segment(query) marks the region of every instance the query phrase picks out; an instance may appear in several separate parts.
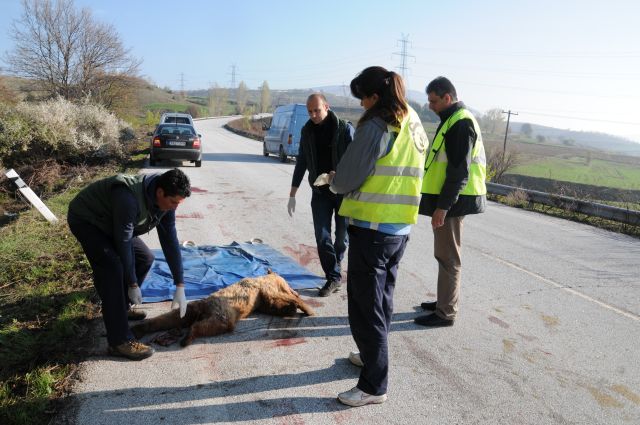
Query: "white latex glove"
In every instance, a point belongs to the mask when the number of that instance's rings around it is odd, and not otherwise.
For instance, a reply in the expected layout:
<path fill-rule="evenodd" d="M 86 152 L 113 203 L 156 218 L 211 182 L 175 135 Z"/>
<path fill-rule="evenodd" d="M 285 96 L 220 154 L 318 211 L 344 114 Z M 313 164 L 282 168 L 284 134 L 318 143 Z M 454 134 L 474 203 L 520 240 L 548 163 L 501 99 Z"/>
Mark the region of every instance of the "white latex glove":
<path fill-rule="evenodd" d="M 184 317 L 186 313 L 187 305 L 187 301 L 185 295 L 185 290 L 184 286 L 177 286 L 176 289 L 171 306 L 171 310 L 172 309 L 179 306 L 180 314 L 180 318 Z"/>
<path fill-rule="evenodd" d="M 142 304 L 142 298 L 141 291 L 138 285 L 134 285 L 136 286 L 129 286 L 128 289 L 128 295 L 129 299 L 132 304 Z"/>
<path fill-rule="evenodd" d="M 296 201 L 295 197 L 289 197 L 288 205 L 287 206 L 288 213 L 292 218 L 294 211 L 295 213 Z"/>
<path fill-rule="evenodd" d="M 321 186 L 330 184 L 332 180 L 332 176 L 328 173 L 324 173 L 319 175 L 313 184 L 315 186 Z"/>

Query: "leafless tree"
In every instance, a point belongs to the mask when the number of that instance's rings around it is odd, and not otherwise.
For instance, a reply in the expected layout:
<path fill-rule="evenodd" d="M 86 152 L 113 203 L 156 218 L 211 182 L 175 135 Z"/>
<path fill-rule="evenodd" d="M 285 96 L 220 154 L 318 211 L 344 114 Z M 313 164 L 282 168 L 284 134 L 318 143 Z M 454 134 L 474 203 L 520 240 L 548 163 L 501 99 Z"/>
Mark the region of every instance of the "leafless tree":
<path fill-rule="evenodd" d="M 221 87 L 215 82 L 209 91 L 209 111 L 210 115 L 215 116 L 220 116 L 224 114 L 225 108 L 228 98 L 228 93 L 227 89 Z"/>
<path fill-rule="evenodd" d="M 33 80 L 50 96 L 58 95 L 71 100 L 89 96 L 108 106 L 135 80 L 130 78 L 136 75 L 140 61 L 130 56 L 130 51 L 124 48 L 119 36 L 113 26 L 95 21 L 89 8 L 77 9 L 73 0 L 22 0 L 23 12 L 21 18 L 13 22 L 10 36 L 15 42 L 16 48 L 5 58 L 10 70 L 13 74 Z"/>
<path fill-rule="evenodd" d="M 507 173 L 511 169 L 518 165 L 519 159 L 518 153 L 514 151 L 508 150 L 503 154 L 502 149 L 495 149 L 488 151 L 487 164 L 487 180 L 497 183 L 501 182 L 503 175 Z"/>
<path fill-rule="evenodd" d="M 265 80 L 262 85 L 261 88 L 260 112 L 263 113 L 268 112 L 271 107 L 271 95 L 269 86 L 267 81 Z"/>
<path fill-rule="evenodd" d="M 503 114 L 501 109 L 489 109 L 482 117 L 480 121 L 481 126 L 483 131 L 489 134 L 495 134 L 504 132 L 505 123 Z"/>

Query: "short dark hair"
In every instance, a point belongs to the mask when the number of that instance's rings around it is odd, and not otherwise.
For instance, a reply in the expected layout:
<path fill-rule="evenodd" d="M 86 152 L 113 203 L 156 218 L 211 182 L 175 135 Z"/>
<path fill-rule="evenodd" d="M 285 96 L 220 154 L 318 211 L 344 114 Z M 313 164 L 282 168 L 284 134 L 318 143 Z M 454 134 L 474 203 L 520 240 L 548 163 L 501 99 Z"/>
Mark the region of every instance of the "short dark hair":
<path fill-rule="evenodd" d="M 452 98 L 452 100 L 457 101 L 457 95 L 456 90 L 454 86 L 448 78 L 440 76 L 430 82 L 427 86 L 425 90 L 427 95 L 430 93 L 435 93 L 437 96 L 442 97 L 446 94 L 449 94 Z"/>
<path fill-rule="evenodd" d="M 164 173 L 159 176 L 157 182 L 157 187 L 163 189 L 165 196 L 176 196 L 178 195 L 184 198 L 189 197 L 191 193 L 190 182 L 188 177 L 179 169 L 175 168 Z"/>

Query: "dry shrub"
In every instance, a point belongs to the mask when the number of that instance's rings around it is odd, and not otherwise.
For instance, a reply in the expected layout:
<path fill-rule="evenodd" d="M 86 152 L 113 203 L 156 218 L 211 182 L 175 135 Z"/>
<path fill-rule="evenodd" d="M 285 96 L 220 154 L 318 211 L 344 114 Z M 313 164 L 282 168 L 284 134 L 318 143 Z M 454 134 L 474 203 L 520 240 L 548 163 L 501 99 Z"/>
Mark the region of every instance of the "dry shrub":
<path fill-rule="evenodd" d="M 518 165 L 519 160 L 519 156 L 517 152 L 509 150 L 503 153 L 501 149 L 493 149 L 488 151 L 487 162 L 487 180 L 496 183 L 500 183 L 503 176 L 511 169 Z"/>
<path fill-rule="evenodd" d="M 529 201 L 528 196 L 526 192 L 520 189 L 518 189 L 511 192 L 504 197 L 504 203 L 510 206 L 515 207 L 519 207 L 523 208 L 529 205 Z"/>
<path fill-rule="evenodd" d="M 66 161 L 79 162 L 89 159 L 123 158 L 124 154 L 123 139 L 130 137 L 130 132 L 124 131 L 128 126 L 102 106 L 85 101 L 80 104 L 75 104 L 62 98 L 57 98 L 38 103 L 21 102 L 14 108 L 3 105 L 0 109 L 0 158 L 8 168 L 54 158 L 60 162 Z"/>

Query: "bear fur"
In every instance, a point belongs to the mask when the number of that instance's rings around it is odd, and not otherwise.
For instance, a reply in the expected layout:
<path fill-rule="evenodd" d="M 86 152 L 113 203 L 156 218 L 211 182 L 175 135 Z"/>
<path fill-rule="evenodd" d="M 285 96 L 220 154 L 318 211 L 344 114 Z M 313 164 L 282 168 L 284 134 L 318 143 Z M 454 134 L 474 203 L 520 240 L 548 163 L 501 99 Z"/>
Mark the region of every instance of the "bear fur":
<path fill-rule="evenodd" d="M 186 313 L 183 318 L 179 318 L 179 308 L 134 325 L 131 329 L 136 338 L 140 338 L 146 334 L 158 331 L 179 328 L 188 328 L 187 335 L 180 341 L 183 347 L 191 344 L 195 338 L 213 336 L 233 331 L 238 320 L 245 318 L 254 311 L 279 316 L 294 316 L 298 308 L 306 315 L 314 315 L 314 312 L 287 283 L 282 277 L 270 271 L 264 276 L 245 278 L 214 293 L 202 300 L 193 301 L 188 303 Z"/>

